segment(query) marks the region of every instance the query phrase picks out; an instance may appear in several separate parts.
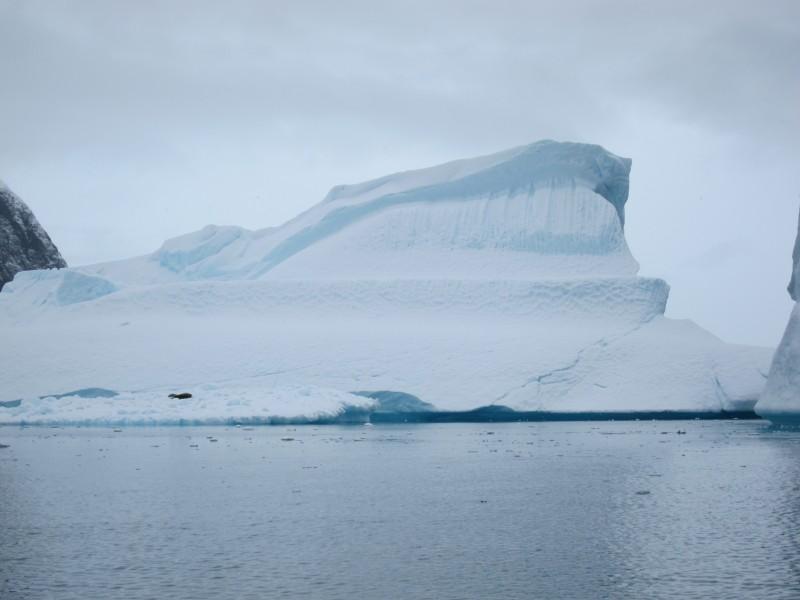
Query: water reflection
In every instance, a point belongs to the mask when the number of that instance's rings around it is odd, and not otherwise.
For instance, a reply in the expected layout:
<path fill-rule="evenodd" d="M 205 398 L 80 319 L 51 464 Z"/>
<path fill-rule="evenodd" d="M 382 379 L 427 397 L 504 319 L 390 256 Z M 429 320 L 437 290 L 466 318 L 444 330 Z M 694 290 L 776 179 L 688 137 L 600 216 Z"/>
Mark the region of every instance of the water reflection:
<path fill-rule="evenodd" d="M 58 597 L 261 598 L 265 597 L 386 598 L 795 598 L 800 597 L 800 434 L 770 431 L 762 422 L 683 422 L 450 424 L 416 426 L 256 428 L 1 430 L 10 447 L 0 453 L 0 598 Z"/>

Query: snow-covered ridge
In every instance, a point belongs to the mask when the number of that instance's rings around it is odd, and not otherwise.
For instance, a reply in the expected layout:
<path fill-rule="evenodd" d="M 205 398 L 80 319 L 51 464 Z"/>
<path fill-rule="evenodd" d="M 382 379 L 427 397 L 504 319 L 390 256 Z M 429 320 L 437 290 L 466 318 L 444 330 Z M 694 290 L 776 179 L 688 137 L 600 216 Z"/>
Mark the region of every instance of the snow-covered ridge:
<path fill-rule="evenodd" d="M 563 412 L 680 410 L 711 412 L 750 410 L 764 383 L 771 350 L 727 345 L 692 323 L 663 318 L 669 289 L 663 280 L 637 277 L 638 267 L 626 244 L 623 225 L 631 162 L 597 146 L 545 141 L 490 155 L 382 177 L 362 184 L 334 187 L 324 200 L 282 226 L 260 230 L 213 226 L 167 241 L 152 255 L 66 270 L 21 272 L 0 294 L 0 326 L 8 343 L 0 344 L 0 363 L 9 366 L 15 377 L 0 379 L 0 403 L 1 423 L 37 421 L 169 423 L 190 422 L 195 411 L 202 422 L 274 422 L 346 414 L 351 407 L 364 408 L 364 392 L 409 398 L 441 410 L 468 410 L 493 404 L 519 410 Z M 100 388 L 115 391 L 110 398 L 57 397 L 72 391 Z M 169 390 L 191 390 L 192 403 L 161 402 Z"/>

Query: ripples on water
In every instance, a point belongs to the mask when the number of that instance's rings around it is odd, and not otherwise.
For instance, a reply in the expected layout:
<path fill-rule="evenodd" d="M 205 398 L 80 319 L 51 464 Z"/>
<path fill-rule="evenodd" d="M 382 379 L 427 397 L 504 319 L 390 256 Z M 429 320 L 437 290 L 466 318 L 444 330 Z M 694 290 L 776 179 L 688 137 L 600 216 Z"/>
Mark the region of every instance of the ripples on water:
<path fill-rule="evenodd" d="M 30 598 L 378 598 L 572 598 L 800 598 L 800 434 L 773 432 L 762 422 L 693 422 L 523 423 L 355 427 L 98 429 L 0 429 L 0 480 L 0 599 Z"/>

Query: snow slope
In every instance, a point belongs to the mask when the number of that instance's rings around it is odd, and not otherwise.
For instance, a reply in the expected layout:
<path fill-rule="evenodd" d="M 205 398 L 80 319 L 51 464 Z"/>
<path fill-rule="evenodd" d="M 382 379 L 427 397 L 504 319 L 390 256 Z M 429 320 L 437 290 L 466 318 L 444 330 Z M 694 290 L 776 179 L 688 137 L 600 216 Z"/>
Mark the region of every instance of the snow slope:
<path fill-rule="evenodd" d="M 194 411 L 208 422 L 244 420 L 264 413 L 298 420 L 346 414 L 350 405 L 368 411 L 364 398 L 350 392 L 398 392 L 443 410 L 467 410 L 494 404 L 521 410 L 570 411 L 750 411 L 763 385 L 771 350 L 727 345 L 694 324 L 663 318 L 669 290 L 664 281 L 640 277 L 623 235 L 630 162 L 597 146 L 544 141 L 495 154 L 334 188 L 323 201 L 281 227 L 256 231 L 214 226 L 168 241 L 150 256 L 65 270 L 21 272 L 0 294 L 0 328 L 12 343 L 0 345 L 0 363 L 10 367 L 0 378 L 0 402 L 21 399 L 18 407 L 0 409 L 0 423 L 68 419 L 74 407 L 90 422 L 132 422 L 119 412 L 139 407 L 135 422 L 185 422 Z M 51 396 L 88 388 L 107 388 L 120 394 L 103 400 Z M 158 402 L 169 390 L 197 392 L 191 403 Z M 300 390 L 311 391 L 293 405 L 287 399 Z"/>
<path fill-rule="evenodd" d="M 800 426 L 800 219 L 793 254 L 793 270 L 788 289 L 790 295 L 796 302 L 785 331 L 774 357 L 766 386 L 756 406 L 757 413 L 779 425 Z"/>

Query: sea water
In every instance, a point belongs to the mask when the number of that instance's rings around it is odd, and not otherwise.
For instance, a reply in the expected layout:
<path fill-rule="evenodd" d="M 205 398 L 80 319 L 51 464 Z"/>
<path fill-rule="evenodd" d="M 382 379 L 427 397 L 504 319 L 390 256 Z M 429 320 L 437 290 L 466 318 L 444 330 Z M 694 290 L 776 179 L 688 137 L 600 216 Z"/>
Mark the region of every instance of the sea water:
<path fill-rule="evenodd" d="M 111 599 L 328 598 L 486 599 L 491 598 L 800 598 L 800 434 L 774 431 L 763 421 L 633 421 L 625 422 L 489 423 L 354 426 L 162 428 L 0 428 L 0 491 L 0 599 L 39 598 Z"/>

